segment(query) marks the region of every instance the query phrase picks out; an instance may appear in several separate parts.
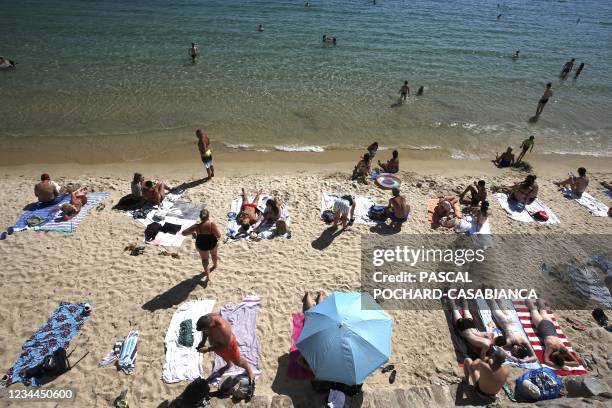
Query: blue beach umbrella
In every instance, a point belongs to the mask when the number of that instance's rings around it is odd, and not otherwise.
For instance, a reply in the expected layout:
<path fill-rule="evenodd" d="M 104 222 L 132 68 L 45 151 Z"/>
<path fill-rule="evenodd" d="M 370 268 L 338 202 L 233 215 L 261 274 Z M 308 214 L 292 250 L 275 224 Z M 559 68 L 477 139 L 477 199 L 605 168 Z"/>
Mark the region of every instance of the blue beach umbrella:
<path fill-rule="evenodd" d="M 349 385 L 362 384 L 371 373 L 388 361 L 391 351 L 392 320 L 373 299 L 368 293 L 350 293 L 334 292 L 320 303 L 306 312 L 304 327 L 297 344 L 298 349 L 307 362 L 317 379 L 338 382 Z"/>

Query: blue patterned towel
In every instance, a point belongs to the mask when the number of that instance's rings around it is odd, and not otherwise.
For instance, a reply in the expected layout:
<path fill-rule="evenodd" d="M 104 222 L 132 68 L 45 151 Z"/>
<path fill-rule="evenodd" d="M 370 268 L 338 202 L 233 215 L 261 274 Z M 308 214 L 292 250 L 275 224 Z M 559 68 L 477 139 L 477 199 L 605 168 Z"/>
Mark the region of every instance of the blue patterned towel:
<path fill-rule="evenodd" d="M 87 320 L 87 316 L 84 311 L 84 303 L 72 303 L 62 302 L 45 324 L 38 329 L 22 346 L 23 352 L 7 372 L 8 379 L 6 383 L 7 386 L 17 382 L 21 382 L 26 385 L 40 386 L 36 378 L 26 379 L 25 374 L 26 370 L 36 367 L 41 364 L 45 356 L 51 354 L 59 348 L 67 349 L 71 340 L 78 332 Z"/>
<path fill-rule="evenodd" d="M 24 211 L 17 221 L 14 226 L 15 231 L 19 231 L 29 228 L 26 223 L 26 219 L 31 216 L 36 216 L 46 221 L 42 223 L 52 220 L 59 211 L 60 206 L 65 203 L 68 203 L 70 199 L 70 195 L 64 195 L 59 197 L 51 203 L 43 203 L 39 202 L 29 206 L 29 209 Z"/>
<path fill-rule="evenodd" d="M 89 211 L 109 196 L 109 193 L 103 192 L 95 192 L 93 193 L 87 193 L 87 202 L 75 217 L 67 221 L 63 221 L 61 217 L 61 212 L 58 211 L 52 219 L 39 226 L 33 228 L 38 231 L 70 232 L 74 232 L 80 223 L 87 215 Z"/>

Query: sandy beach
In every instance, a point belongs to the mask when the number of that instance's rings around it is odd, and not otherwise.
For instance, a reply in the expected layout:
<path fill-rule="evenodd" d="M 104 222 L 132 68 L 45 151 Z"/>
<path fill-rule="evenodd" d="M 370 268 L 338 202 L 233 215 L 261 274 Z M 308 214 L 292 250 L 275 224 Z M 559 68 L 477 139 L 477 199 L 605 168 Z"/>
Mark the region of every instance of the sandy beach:
<path fill-rule="evenodd" d="M 159 255 L 161 248 L 147 245 L 144 255 L 133 257 L 123 250 L 127 244 L 143 242 L 143 227 L 124 214 L 110 209 L 128 191 L 132 170 L 174 185 L 204 177 L 202 169 L 194 159 L 182 162 L 84 165 L 28 165 L 0 168 L 4 180 L 0 203 L 0 219 L 3 226 L 13 225 L 25 205 L 33 201 L 32 186 L 43 170 L 60 183 L 72 182 L 110 193 L 104 211 L 92 211 L 73 234 L 19 231 L 0 244 L 0 259 L 4 267 L 2 273 L 0 337 L 0 367 L 7 370 L 20 353 L 22 344 L 45 320 L 61 301 L 88 301 L 94 306 L 90 319 L 72 342 L 77 358 L 89 350 L 89 355 L 68 373 L 53 382 L 55 388 L 72 387 L 77 391 L 75 406 L 107 407 L 126 388 L 130 407 L 156 407 L 180 394 L 186 383 L 167 385 L 160 380 L 164 358 L 164 336 L 176 306 L 187 299 L 216 299 L 216 309 L 227 303 L 236 303 L 252 292 L 262 297 L 257 332 L 261 345 L 261 377 L 257 386 L 257 395 L 288 395 L 296 406 L 310 407 L 315 396 L 308 381 L 290 380 L 286 376 L 287 353 L 291 344 L 291 312 L 300 311 L 303 291 L 355 291 L 360 289 L 360 234 L 372 234 L 370 227 L 358 225 L 322 246 L 313 244 L 326 228 L 318 216 L 322 190 L 371 195 L 378 202 L 386 202 L 390 193 L 373 186 L 348 182 L 350 154 L 340 155 L 331 167 L 313 156 L 269 153 L 252 162 L 238 155 L 217 159 L 217 177 L 187 190 L 182 199 L 207 205 L 212 219 L 224 230 L 231 200 L 239 194 L 241 186 L 279 194 L 292 206 L 292 238 L 255 242 L 240 241 L 220 246 L 220 264 L 206 290 L 198 284 L 201 264 L 192 239 L 186 239 L 175 258 Z M 394 323 L 391 361 L 399 372 L 394 385 L 388 385 L 387 377 L 377 372 L 367 380 L 364 390 L 456 383 L 461 372 L 455 357 L 443 311 L 393 311 L 389 311 Z M 492 199 L 490 220 L 493 234 L 567 233 L 608 234 L 612 232 L 609 217 L 594 217 L 571 200 L 564 200 L 551 181 L 573 169 L 579 161 L 586 164 L 591 176 L 590 194 L 609 205 L 611 200 L 599 188 L 599 182 L 612 178 L 610 159 L 571 157 L 564 161 L 535 158 L 529 158 L 539 176 L 540 194 L 561 220 L 561 225 L 545 226 L 512 222 Z M 508 184 L 523 179 L 525 174 L 515 170 L 498 170 L 486 161 L 431 160 L 428 156 L 402 161 L 402 188 L 412 207 L 412 215 L 400 234 L 441 234 L 453 232 L 432 230 L 427 221 L 426 199 L 452 192 L 482 177 L 489 185 Z M 611 335 L 597 326 L 587 310 L 558 312 L 565 317 L 576 317 L 590 326 L 587 332 L 576 331 L 563 319 L 558 319 L 579 354 L 594 357 L 592 374 L 612 385 Z M 97 363 L 133 326 L 141 330 L 135 374 L 127 376 L 110 367 L 98 368 Z M 206 372 L 211 366 L 209 354 L 202 359 Z M 526 278 L 534 271 L 519 271 L 516 279 Z M 499 396 L 503 406 L 510 403 L 504 396 Z M 6 399 L 0 405 L 14 407 Z"/>

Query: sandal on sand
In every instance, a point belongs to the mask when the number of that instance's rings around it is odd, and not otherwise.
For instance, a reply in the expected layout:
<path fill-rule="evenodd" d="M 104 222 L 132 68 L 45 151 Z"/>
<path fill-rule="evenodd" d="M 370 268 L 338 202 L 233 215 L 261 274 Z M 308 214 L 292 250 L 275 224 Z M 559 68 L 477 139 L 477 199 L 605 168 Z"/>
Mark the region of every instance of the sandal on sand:
<path fill-rule="evenodd" d="M 100 203 L 96 206 L 96 210 L 99 212 L 105 209 L 105 205 L 104 203 Z"/>
<path fill-rule="evenodd" d="M 384 374 L 395 369 L 394 365 L 392 364 L 390 364 L 383 368 L 382 368 L 381 372 Z"/>
<path fill-rule="evenodd" d="M 393 370 L 390 375 L 389 380 L 389 384 L 393 384 L 395 382 L 397 371 L 395 370 Z"/>

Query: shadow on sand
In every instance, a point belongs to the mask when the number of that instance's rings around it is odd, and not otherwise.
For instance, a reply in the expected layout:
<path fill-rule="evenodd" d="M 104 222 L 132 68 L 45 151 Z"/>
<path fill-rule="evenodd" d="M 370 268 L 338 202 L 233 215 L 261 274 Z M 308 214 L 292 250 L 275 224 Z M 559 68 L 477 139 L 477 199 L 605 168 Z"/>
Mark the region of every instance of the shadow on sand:
<path fill-rule="evenodd" d="M 170 308 L 179 304 L 186 300 L 190 293 L 195 289 L 197 285 L 201 283 L 205 275 L 204 272 L 201 273 L 181 282 L 163 293 L 156 296 L 142 305 L 142 309 L 153 312 L 157 310 Z"/>
<path fill-rule="evenodd" d="M 533 116 L 528 119 L 528 123 L 532 124 L 537 123 L 539 119 L 539 115 L 535 115 Z"/>
<path fill-rule="evenodd" d="M 380 235 L 391 235 L 398 234 L 401 230 L 401 225 L 394 226 L 386 223 L 380 222 L 370 228 L 370 232 L 376 233 Z"/>
<path fill-rule="evenodd" d="M 316 393 L 312 388 L 310 380 L 295 380 L 287 376 L 289 359 L 289 354 L 287 352 L 278 358 L 278 368 L 274 379 L 271 386 L 272 391 L 276 393 L 289 396 L 292 400 L 293 406 L 297 408 L 319 406 L 323 406 L 325 395 Z M 315 403 L 319 400 L 320 404 Z"/>
<path fill-rule="evenodd" d="M 330 246 L 334 239 L 340 235 L 343 231 L 341 228 L 332 226 L 325 229 L 319 237 L 313 241 L 312 240 L 311 246 L 315 249 L 319 250 L 323 250 Z"/>
<path fill-rule="evenodd" d="M 194 180 L 189 182 L 185 182 L 177 186 L 173 187 L 170 191 L 172 193 L 181 193 L 188 189 L 199 186 L 200 185 L 210 180 L 206 177 L 203 177 L 205 178 Z"/>

